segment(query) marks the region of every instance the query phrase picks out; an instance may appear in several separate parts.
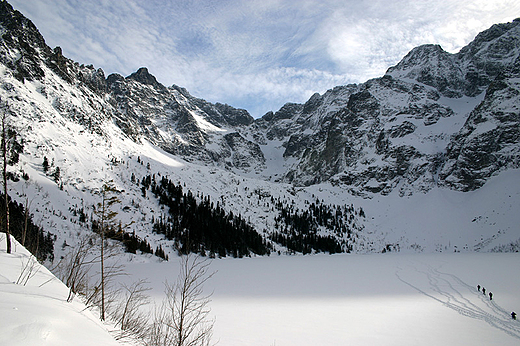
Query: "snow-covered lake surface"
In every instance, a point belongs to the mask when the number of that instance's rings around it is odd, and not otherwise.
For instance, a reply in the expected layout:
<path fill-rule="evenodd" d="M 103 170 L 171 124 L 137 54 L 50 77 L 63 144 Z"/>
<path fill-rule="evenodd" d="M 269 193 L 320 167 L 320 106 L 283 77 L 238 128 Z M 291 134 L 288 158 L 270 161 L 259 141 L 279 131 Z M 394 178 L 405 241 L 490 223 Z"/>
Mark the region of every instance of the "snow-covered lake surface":
<path fill-rule="evenodd" d="M 441 254 L 403 254 L 276 256 L 257 258 L 212 260 L 210 269 L 216 272 L 206 285 L 207 292 L 213 292 L 211 307 L 215 319 L 214 340 L 220 345 L 491 345 L 520 345 L 520 321 L 513 321 L 510 315 L 512 311 L 520 311 L 520 254 L 466 253 Z M 178 271 L 178 261 L 173 260 L 152 266 L 148 263 L 128 263 L 127 270 L 137 277 L 147 277 L 154 288 L 153 295 L 160 302 L 164 280 L 173 281 Z M 476 289 L 479 284 L 493 293 L 493 301 Z"/>
<path fill-rule="evenodd" d="M 285 256 L 211 260 L 210 269 L 216 273 L 205 285 L 206 292 L 212 293 L 211 316 L 215 319 L 213 340 L 220 345 L 517 345 L 520 341 L 520 321 L 511 319 L 510 312 L 520 310 L 520 254 L 478 253 L 393 254 Z M 79 299 L 66 303 L 68 289 L 44 268 L 39 268 L 27 281 L 26 285 L 18 283 L 22 267 L 28 260 L 27 252 L 17 244 L 14 254 L 6 254 L 4 234 L 0 234 L 0 345 L 115 345 L 105 325 L 101 324 L 94 313 L 84 309 Z M 145 278 L 150 282 L 152 296 L 159 304 L 162 299 L 164 281 L 175 282 L 180 263 L 175 257 L 168 262 L 139 261 L 134 260 L 126 264 L 127 282 Z M 486 287 L 486 295 L 477 290 L 477 284 Z M 493 300 L 489 300 L 488 292 L 493 292 Z"/>

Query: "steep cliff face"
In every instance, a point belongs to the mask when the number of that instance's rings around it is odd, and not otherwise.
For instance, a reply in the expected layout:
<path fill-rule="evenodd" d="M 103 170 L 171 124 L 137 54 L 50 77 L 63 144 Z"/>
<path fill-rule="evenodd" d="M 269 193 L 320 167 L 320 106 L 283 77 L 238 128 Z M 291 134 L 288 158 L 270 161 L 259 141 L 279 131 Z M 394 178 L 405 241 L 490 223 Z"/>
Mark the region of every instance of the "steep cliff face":
<path fill-rule="evenodd" d="M 465 191 L 481 187 L 494 173 L 506 169 L 519 167 L 520 149 L 519 143 L 520 137 L 520 77 L 512 78 L 497 78 L 489 86 L 483 101 L 472 111 L 464 125 L 447 147 L 446 160 L 440 175 L 443 182 L 453 188 Z"/>
<path fill-rule="evenodd" d="M 358 194 L 373 193 L 387 194 L 396 189 L 403 195 L 428 190 L 437 184 L 464 191 L 478 188 L 491 176 L 502 170 L 519 167 L 519 129 L 520 21 L 495 25 L 478 35 L 475 40 L 455 54 L 446 53 L 439 45 L 427 45 L 415 48 L 383 76 L 357 85 L 338 86 L 322 94 L 315 94 L 304 104 L 288 103 L 276 112 L 270 112 L 255 121 L 247 111 L 219 103 L 213 104 L 193 96 L 183 87 L 162 85 L 145 67 L 126 77 L 114 73 L 105 78 L 103 70 L 78 64 L 63 56 L 60 47 L 51 49 L 31 22 L 2 0 L 0 15 L 1 34 L 0 55 L 4 76 L 13 76 L 18 82 L 31 81 L 37 86 L 35 92 L 46 100 L 60 115 L 109 140 L 109 135 L 102 124 L 112 120 L 129 139 L 137 143 L 148 142 L 185 160 L 220 167 L 241 174 L 303 186 L 330 181 Z M 31 108 L 31 117 L 37 119 L 46 111 L 17 96 L 15 85 L 3 78 L 4 99 L 12 110 Z"/>
<path fill-rule="evenodd" d="M 434 166 L 438 165 L 438 154 L 445 146 L 447 139 L 455 131 L 447 128 L 447 122 L 452 122 L 455 113 L 449 106 L 441 102 L 445 100 L 438 91 L 424 85 L 395 79 L 389 75 L 357 86 L 338 88 L 325 94 L 322 102 L 312 116 L 302 114 L 298 119 L 305 119 L 306 126 L 304 135 L 292 134 L 288 139 L 284 156 L 297 158 L 296 162 L 287 172 L 285 179 L 299 185 L 307 185 L 332 179 L 358 191 L 365 191 L 387 193 L 404 181 L 406 186 L 421 179 L 419 185 L 424 184 L 431 185 L 434 181 Z M 331 98 L 331 94 L 342 95 Z"/>
<path fill-rule="evenodd" d="M 466 191 L 480 187 L 490 176 L 504 169 L 518 167 L 518 139 L 514 130 L 519 127 L 518 116 L 517 81 L 520 63 L 520 20 L 510 23 L 495 25 L 477 36 L 475 40 L 456 54 L 446 53 L 439 45 L 427 45 L 415 48 L 396 66 L 389 68 L 386 75 L 359 85 L 335 88 L 322 95 L 315 95 L 304 105 L 285 105 L 280 112 L 264 117 L 263 121 L 269 123 L 269 133 L 278 134 L 278 138 L 284 137 L 284 159 L 293 159 L 284 176 L 286 181 L 299 185 L 308 185 L 328 180 L 336 181 L 357 192 L 371 192 L 388 193 L 396 188 L 403 194 L 429 190 L 434 186 L 441 185 Z"/>

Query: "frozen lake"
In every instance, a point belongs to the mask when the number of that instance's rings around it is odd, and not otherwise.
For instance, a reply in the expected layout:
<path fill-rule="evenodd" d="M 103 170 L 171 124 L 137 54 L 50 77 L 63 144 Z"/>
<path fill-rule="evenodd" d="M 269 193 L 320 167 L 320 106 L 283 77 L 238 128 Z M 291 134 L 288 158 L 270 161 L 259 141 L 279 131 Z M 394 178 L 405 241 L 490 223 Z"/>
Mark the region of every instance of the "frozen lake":
<path fill-rule="evenodd" d="M 520 321 L 513 321 L 510 315 L 511 311 L 520 312 L 520 254 L 466 253 L 402 254 L 279 256 L 256 258 L 212 260 L 210 268 L 215 274 L 206 285 L 206 290 L 212 293 L 211 314 L 216 318 L 213 341 L 218 341 L 218 345 L 471 345 L 518 345 L 520 341 Z M 150 266 L 146 263 L 128 263 L 127 270 L 132 274 L 131 278 L 147 278 L 154 288 L 153 294 L 160 302 L 164 279 L 173 282 L 178 272 L 178 260 L 172 259 L 168 262 Z M 486 296 L 477 290 L 477 284 L 487 289 Z M 487 294 L 493 292 L 493 301 Z"/>

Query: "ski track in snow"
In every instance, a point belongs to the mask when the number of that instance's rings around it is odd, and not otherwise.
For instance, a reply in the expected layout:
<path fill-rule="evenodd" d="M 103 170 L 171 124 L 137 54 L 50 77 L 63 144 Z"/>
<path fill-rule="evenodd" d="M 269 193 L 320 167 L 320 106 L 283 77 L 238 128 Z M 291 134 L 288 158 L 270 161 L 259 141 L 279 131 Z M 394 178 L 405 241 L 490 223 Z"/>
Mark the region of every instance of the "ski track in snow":
<path fill-rule="evenodd" d="M 413 282 L 413 280 L 402 278 L 406 274 L 404 268 L 398 267 L 395 276 L 402 282 L 422 294 L 437 301 L 460 314 L 467 317 L 484 321 L 491 326 L 500 330 L 515 338 L 520 339 L 520 322 L 511 318 L 510 312 L 496 303 L 496 300 L 491 300 L 474 286 L 468 284 L 455 275 L 448 273 L 442 272 L 428 265 L 422 270 L 413 264 L 411 269 L 420 274 L 423 274 L 426 281 L 420 282 L 417 279 L 417 275 L 413 277 L 418 282 Z"/>

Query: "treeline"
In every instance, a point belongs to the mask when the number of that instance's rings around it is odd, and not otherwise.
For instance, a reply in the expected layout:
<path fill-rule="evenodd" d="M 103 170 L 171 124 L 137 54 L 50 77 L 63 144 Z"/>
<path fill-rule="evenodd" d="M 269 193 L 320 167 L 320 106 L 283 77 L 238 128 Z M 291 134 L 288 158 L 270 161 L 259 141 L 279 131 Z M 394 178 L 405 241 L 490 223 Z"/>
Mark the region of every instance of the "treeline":
<path fill-rule="evenodd" d="M 143 253 L 148 253 L 154 255 L 168 261 L 168 256 L 160 244 L 154 251 L 150 244 L 144 239 L 142 239 L 134 233 L 125 232 L 121 226 L 117 229 L 110 229 L 106 230 L 104 236 L 107 238 L 122 242 L 126 252 L 136 254 L 138 250 Z M 87 223 L 88 219 L 86 214 L 83 208 L 72 208 L 71 206 L 70 210 L 73 215 L 78 217 L 79 221 L 82 223 Z M 90 223 L 92 231 L 99 234 L 100 229 L 98 220 L 91 217 Z"/>
<path fill-rule="evenodd" d="M 272 234 L 271 239 L 275 242 L 287 247 L 289 250 L 306 254 L 314 252 L 326 252 L 331 253 L 348 252 L 352 252 L 352 243 L 355 241 L 354 232 L 360 230 L 355 221 L 358 217 L 365 217 L 363 209 L 356 210 L 353 205 L 347 206 L 328 205 L 320 202 L 319 199 L 309 205 L 306 210 L 302 210 L 295 208 L 293 204 L 283 203 L 280 199 L 276 200 L 271 197 L 271 202 L 280 213 L 275 219 L 275 227 L 277 230 Z"/>
<path fill-rule="evenodd" d="M 34 223 L 28 209 L 25 208 L 23 204 L 20 204 L 12 200 L 8 195 L 9 203 L 9 227 L 11 235 L 41 262 L 48 260 L 52 262 L 54 259 L 54 243 L 56 239 L 55 235 L 45 231 Z M 5 210 L 5 198 L 3 193 L 0 193 L 0 210 Z M 0 219 L 2 230 L 4 229 L 5 217 L 3 213 Z"/>
<path fill-rule="evenodd" d="M 169 213 L 161 216 L 158 220 L 154 220 L 153 228 L 154 232 L 165 235 L 167 239 L 175 241 L 178 251 L 183 254 L 192 252 L 211 257 L 224 257 L 228 256 L 239 257 L 247 256 L 253 253 L 259 255 L 265 255 L 271 252 L 272 246 L 250 225 L 239 215 L 235 215 L 231 212 L 227 213 L 220 207 L 219 203 L 215 204 L 211 201 L 209 196 L 201 196 L 199 202 L 191 191 L 184 192 L 180 184 L 176 184 L 166 177 L 156 180 L 154 176 L 149 175 L 141 179 L 143 196 L 149 188 L 160 204 L 169 207 Z"/>

